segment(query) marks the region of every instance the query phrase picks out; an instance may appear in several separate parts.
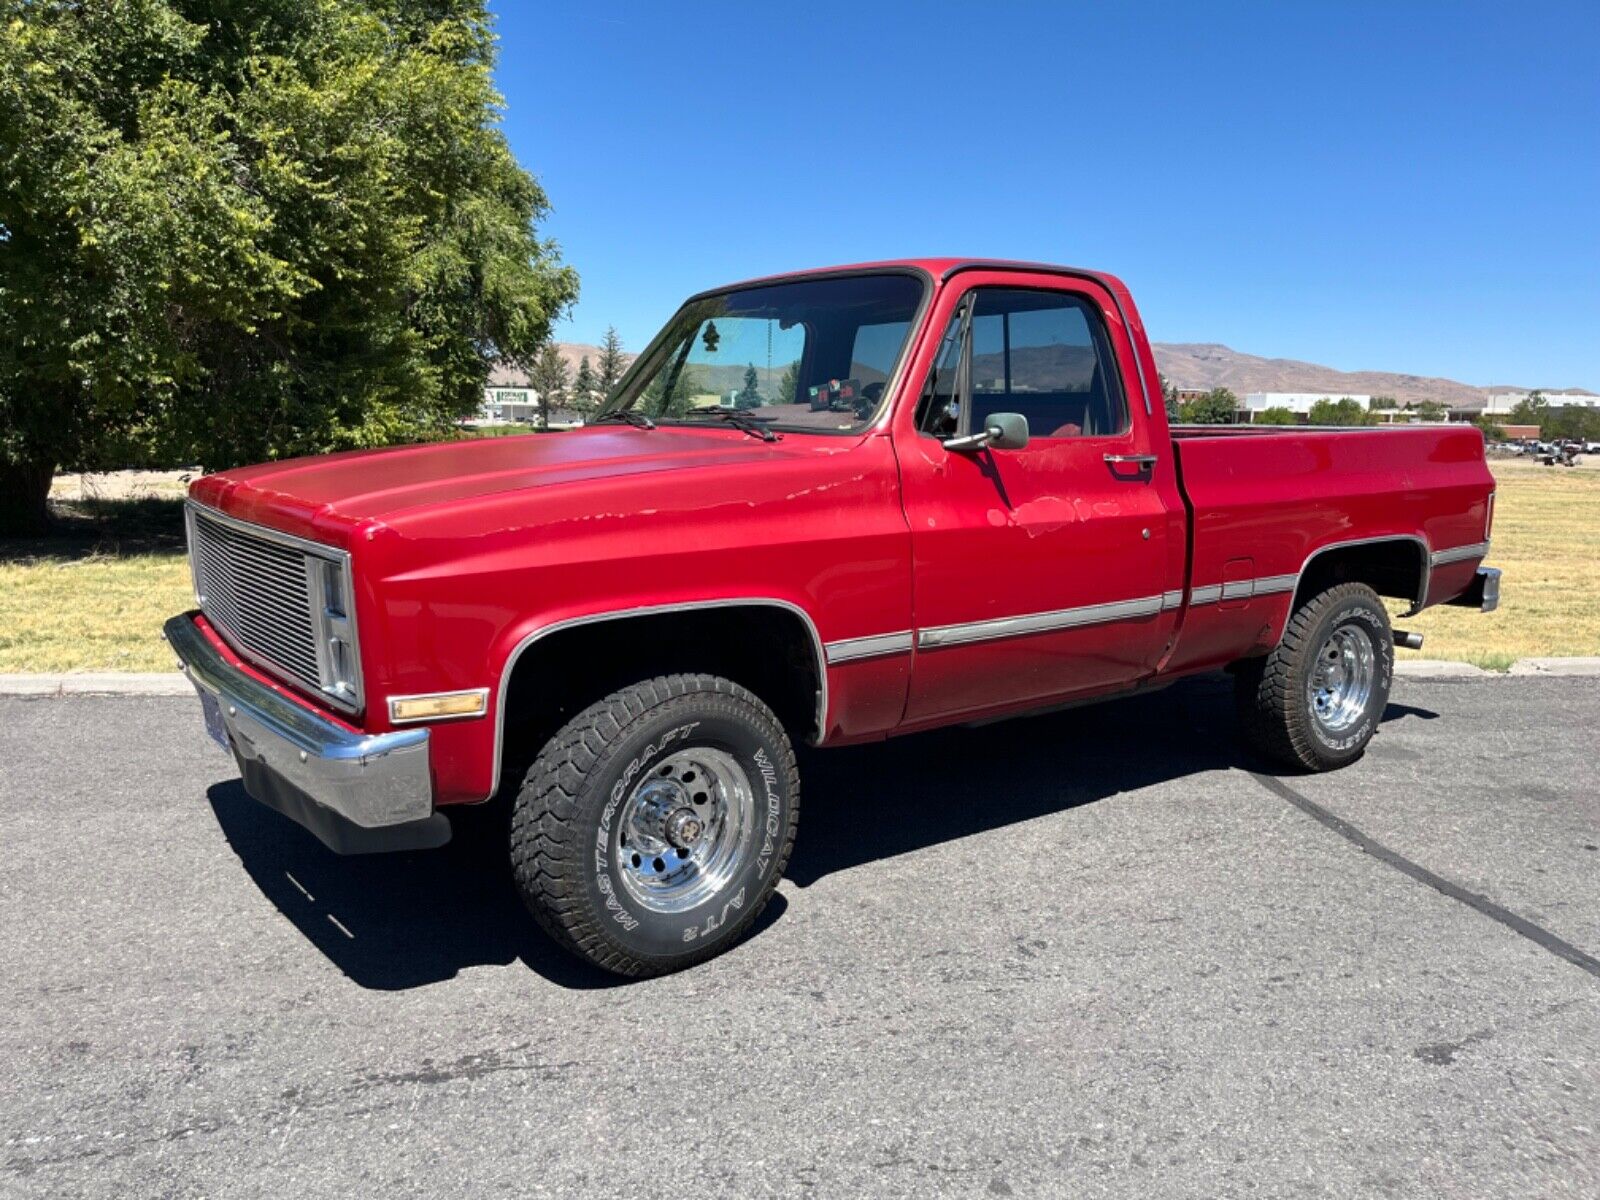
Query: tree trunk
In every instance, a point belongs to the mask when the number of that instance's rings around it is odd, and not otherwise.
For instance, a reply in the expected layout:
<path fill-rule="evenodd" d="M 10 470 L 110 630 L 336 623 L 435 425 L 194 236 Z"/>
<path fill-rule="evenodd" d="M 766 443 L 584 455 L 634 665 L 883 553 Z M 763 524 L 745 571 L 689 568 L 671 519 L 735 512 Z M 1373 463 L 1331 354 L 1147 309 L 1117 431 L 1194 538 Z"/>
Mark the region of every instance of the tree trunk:
<path fill-rule="evenodd" d="M 54 463 L 38 461 L 12 462 L 0 459 L 0 537 L 33 536 L 44 532 L 47 519 L 47 500 L 54 473 Z"/>

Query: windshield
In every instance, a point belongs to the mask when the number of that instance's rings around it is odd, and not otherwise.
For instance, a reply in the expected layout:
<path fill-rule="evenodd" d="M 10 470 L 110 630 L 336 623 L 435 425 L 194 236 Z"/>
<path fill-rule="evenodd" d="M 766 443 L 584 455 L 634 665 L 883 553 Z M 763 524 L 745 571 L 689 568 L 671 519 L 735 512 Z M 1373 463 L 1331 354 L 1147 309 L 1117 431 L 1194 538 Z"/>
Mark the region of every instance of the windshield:
<path fill-rule="evenodd" d="M 724 413 L 739 413 L 778 429 L 820 432 L 849 432 L 867 427 L 886 400 L 886 387 L 904 347 L 923 294 L 923 281 L 907 273 L 822 278 L 751 287 L 694 300 L 681 309 L 605 404 L 601 415 L 630 409 L 658 421 L 706 422 Z"/>

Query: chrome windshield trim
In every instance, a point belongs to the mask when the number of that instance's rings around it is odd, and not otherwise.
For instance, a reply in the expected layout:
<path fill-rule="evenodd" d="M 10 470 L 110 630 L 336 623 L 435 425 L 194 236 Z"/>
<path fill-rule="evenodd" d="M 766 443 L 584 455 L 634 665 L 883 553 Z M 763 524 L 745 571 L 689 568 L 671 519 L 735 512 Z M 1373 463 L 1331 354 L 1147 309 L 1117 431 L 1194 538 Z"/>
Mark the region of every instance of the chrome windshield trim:
<path fill-rule="evenodd" d="M 829 665 L 910 652 L 913 645 L 913 635 L 911 631 L 904 631 L 829 642 L 825 645 L 826 659 Z"/>
<path fill-rule="evenodd" d="M 690 305 L 716 296 L 764 287 L 785 286 L 804 282 L 887 275 L 909 276 L 921 283 L 921 292 L 892 371 L 888 374 L 882 398 L 871 419 L 854 428 L 832 429 L 776 422 L 764 423 L 780 433 L 808 433 L 834 437 L 862 437 L 884 429 L 898 403 L 899 391 L 909 370 L 914 350 L 933 302 L 936 285 L 932 273 L 919 266 L 903 263 L 787 273 L 729 284 L 697 292 L 686 299 L 627 368 L 601 406 L 599 413 L 614 411 L 610 398 L 623 394 L 632 384 L 634 376 L 657 365 L 655 360 L 666 352 L 675 320 Z M 630 408 L 638 404 L 637 395 L 630 403 Z"/>
<path fill-rule="evenodd" d="M 1053 611 L 920 629 L 917 633 L 916 644 L 919 651 L 1056 631 L 1088 625 L 1153 616 L 1163 611 L 1163 595 L 1159 595 Z"/>

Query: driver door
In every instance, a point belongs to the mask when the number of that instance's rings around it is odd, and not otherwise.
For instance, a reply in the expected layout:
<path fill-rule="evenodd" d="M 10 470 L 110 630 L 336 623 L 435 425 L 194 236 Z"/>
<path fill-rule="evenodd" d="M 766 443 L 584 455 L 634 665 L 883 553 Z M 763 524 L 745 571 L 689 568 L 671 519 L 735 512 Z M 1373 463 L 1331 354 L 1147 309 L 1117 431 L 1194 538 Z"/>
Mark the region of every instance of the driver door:
<path fill-rule="evenodd" d="M 1169 546 L 1169 513 L 1150 460 L 1166 447 L 1153 445 L 1149 424 L 1131 411 L 1125 381 L 1134 382 L 1135 360 L 1108 296 L 1094 284 L 986 272 L 944 305 L 945 335 L 934 352 L 913 420 L 895 428 L 905 507 L 912 538 L 916 647 L 905 721 L 933 723 L 954 715 L 1033 706 L 1127 685 L 1152 672 L 1171 639 L 1179 598 L 1168 591 L 1169 551 L 1182 548 Z M 984 428 L 989 413 L 1016 412 L 1027 418 L 1030 440 L 1021 449 L 950 449 L 944 442 Z"/>

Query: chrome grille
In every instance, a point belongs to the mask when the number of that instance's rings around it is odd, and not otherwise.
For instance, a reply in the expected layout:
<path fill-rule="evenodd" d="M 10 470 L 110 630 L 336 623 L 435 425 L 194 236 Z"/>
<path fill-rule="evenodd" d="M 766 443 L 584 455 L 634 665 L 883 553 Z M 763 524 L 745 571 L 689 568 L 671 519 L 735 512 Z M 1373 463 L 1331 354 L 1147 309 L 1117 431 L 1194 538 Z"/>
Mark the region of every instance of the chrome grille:
<path fill-rule="evenodd" d="M 196 591 L 203 612 L 238 651 L 315 692 L 324 692 L 318 652 L 318 625 L 315 615 L 313 556 L 294 546 L 253 534 L 191 506 L 189 528 Z"/>

